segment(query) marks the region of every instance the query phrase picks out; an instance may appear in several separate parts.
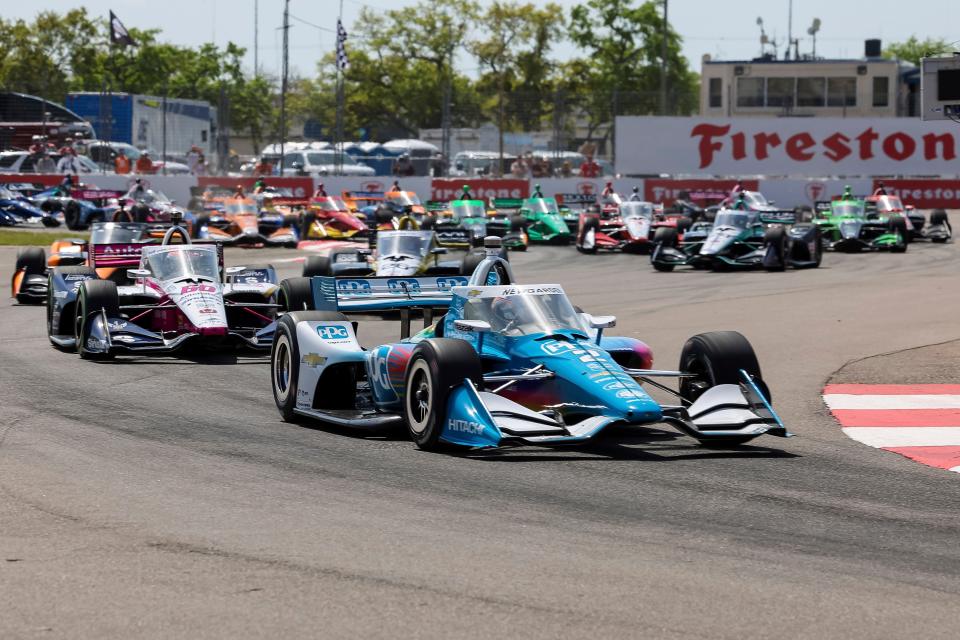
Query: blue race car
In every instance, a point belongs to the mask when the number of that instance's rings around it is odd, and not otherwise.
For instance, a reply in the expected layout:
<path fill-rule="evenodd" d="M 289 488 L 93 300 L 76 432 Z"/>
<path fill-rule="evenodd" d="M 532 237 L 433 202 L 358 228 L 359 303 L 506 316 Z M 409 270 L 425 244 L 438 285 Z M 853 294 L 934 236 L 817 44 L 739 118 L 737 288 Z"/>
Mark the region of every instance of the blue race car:
<path fill-rule="evenodd" d="M 58 226 L 59 222 L 54 216 L 38 207 L 23 193 L 19 190 L 11 189 L 9 185 L 0 185 L 0 226 L 13 226 L 25 223 L 33 223 L 40 222 L 45 226 Z"/>
<path fill-rule="evenodd" d="M 422 278 L 321 278 L 285 280 L 284 290 L 302 292 L 285 308 L 305 310 L 285 314 L 279 322 L 271 357 L 272 390 L 277 407 L 285 421 L 312 418 L 333 424 L 363 428 L 405 425 L 415 443 L 423 449 L 438 449 L 444 444 L 489 449 L 510 444 L 559 445 L 586 442 L 612 425 L 648 426 L 668 424 L 708 445 L 734 446 L 764 434 L 790 436 L 773 407 L 754 352 L 747 339 L 735 331 L 696 334 L 684 345 L 678 371 L 653 370 L 651 350 L 637 339 L 605 336 L 603 330 L 616 324 L 613 317 L 596 317 L 577 312 L 559 285 L 515 285 L 508 262 L 492 256 L 482 262 L 468 281 L 463 275 Z M 398 314 L 403 324 L 401 341 L 363 350 L 348 314 Z M 431 324 L 434 311 L 447 313 L 418 334 L 409 337 L 410 315 L 423 313 L 425 324 Z M 642 384 L 674 395 L 675 404 L 662 404 L 651 398 Z M 677 391 L 657 382 L 656 378 L 678 379 Z"/>

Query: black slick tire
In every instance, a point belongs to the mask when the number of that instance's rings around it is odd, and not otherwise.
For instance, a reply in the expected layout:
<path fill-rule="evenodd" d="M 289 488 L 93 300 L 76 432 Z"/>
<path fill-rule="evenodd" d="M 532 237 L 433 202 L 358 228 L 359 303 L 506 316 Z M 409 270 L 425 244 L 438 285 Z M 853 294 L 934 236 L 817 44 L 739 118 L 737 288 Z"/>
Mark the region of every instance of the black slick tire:
<path fill-rule="evenodd" d="M 296 419 L 295 408 L 298 394 L 300 355 L 299 346 L 296 337 L 296 326 L 299 321 L 339 321 L 346 320 L 345 316 L 337 312 L 313 311 L 297 311 L 285 315 L 279 320 L 271 351 L 271 386 L 274 399 L 283 420 L 290 422 Z"/>
<path fill-rule="evenodd" d="M 777 257 L 777 264 L 764 267 L 768 271 L 783 271 L 786 269 L 787 257 L 787 236 L 785 228 L 781 225 L 774 225 L 765 230 L 764 243 L 765 248 L 773 247 Z"/>
<path fill-rule="evenodd" d="M 744 370 L 753 377 L 756 384 L 767 400 L 771 401 L 770 392 L 763 381 L 757 357 L 749 341 L 737 331 L 718 331 L 694 335 L 686 342 L 680 356 L 679 371 L 696 374 L 694 378 L 682 378 L 679 387 L 680 394 L 686 400 L 692 403 L 708 388 L 721 384 L 739 384 L 742 379 L 740 371 Z"/>
<path fill-rule="evenodd" d="M 86 348 L 87 342 L 90 337 L 91 329 L 95 314 L 105 312 L 108 317 L 115 317 L 119 315 L 119 300 L 116 283 L 108 280 L 96 280 L 85 280 L 79 288 L 76 311 L 75 335 L 78 352 L 81 358 L 92 360 L 108 360 L 113 358 L 114 354 L 109 351 L 105 353 L 91 351 Z"/>
<path fill-rule="evenodd" d="M 291 278 L 283 280 L 280 285 L 277 295 L 278 312 L 283 313 L 289 313 L 297 311 L 314 310 L 314 303 L 310 278 L 302 277 L 300 278 Z"/>
<path fill-rule="evenodd" d="M 446 418 L 446 405 L 451 389 L 468 378 L 479 388 L 482 384 L 482 368 L 480 358 L 471 344 L 461 340 L 445 338 L 432 338 L 419 343 L 414 350 L 408 363 L 405 378 L 406 383 L 403 410 L 405 422 L 411 438 L 418 447 L 425 450 L 438 450 L 441 446 L 440 438 Z"/>
<path fill-rule="evenodd" d="M 333 256 L 310 256 L 305 259 L 302 271 L 302 276 L 306 278 L 317 276 L 332 276 L 333 272 L 332 268 Z"/>
<path fill-rule="evenodd" d="M 594 234 L 599 233 L 600 229 L 599 219 L 592 217 L 587 217 L 579 232 L 576 245 L 577 250 L 586 254 L 597 254 L 597 245 L 594 243 L 593 247 L 587 248 L 583 246 L 584 240 L 590 230 L 594 230 Z"/>

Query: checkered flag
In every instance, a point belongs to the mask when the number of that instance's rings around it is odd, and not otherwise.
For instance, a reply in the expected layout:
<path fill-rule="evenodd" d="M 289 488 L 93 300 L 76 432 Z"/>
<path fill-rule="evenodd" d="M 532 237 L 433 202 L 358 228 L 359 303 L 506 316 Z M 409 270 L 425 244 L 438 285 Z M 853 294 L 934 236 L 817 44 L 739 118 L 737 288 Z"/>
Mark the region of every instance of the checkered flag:
<path fill-rule="evenodd" d="M 349 66 L 349 62 L 345 47 L 345 43 L 347 39 L 347 33 L 340 19 L 338 19 L 337 26 L 337 68 L 342 71 Z"/>

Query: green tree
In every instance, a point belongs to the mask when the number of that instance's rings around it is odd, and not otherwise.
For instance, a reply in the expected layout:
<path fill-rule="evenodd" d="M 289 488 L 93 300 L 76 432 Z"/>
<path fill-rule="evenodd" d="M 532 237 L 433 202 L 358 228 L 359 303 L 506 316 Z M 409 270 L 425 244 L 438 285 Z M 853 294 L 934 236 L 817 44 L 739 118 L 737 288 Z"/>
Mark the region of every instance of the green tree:
<path fill-rule="evenodd" d="M 883 50 L 883 57 L 909 62 L 919 66 L 921 58 L 934 56 L 949 52 L 952 44 L 941 38 L 927 38 L 923 40 L 919 40 L 916 35 L 911 35 L 905 42 L 891 43 Z"/>
<path fill-rule="evenodd" d="M 583 112 L 589 114 L 592 134 L 603 123 L 612 123 L 616 115 L 657 113 L 659 106 L 659 89 L 663 57 L 662 48 L 665 30 L 667 42 L 666 68 L 668 92 L 668 113 L 689 113 L 696 109 L 698 89 L 697 75 L 689 70 L 681 51 L 681 38 L 668 24 L 665 28 L 659 2 L 648 1 L 636 6 L 632 0 L 588 0 L 571 10 L 570 36 L 574 43 L 587 52 L 586 58 L 568 65 L 568 70 L 574 70 L 579 77 L 571 86 L 579 90 L 578 101 Z"/>

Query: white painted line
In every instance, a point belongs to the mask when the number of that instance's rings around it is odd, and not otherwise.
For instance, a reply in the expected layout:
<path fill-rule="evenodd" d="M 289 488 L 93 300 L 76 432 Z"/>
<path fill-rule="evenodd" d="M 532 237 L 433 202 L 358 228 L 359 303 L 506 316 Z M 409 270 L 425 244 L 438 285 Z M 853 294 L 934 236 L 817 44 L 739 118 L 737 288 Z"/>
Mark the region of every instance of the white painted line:
<path fill-rule="evenodd" d="M 960 408 L 960 395 L 937 394 L 933 395 L 864 395 L 842 394 L 827 394 L 823 396 L 825 402 L 830 409 L 849 410 L 867 410 L 871 409 L 884 410 L 911 409 L 943 409 Z"/>
<path fill-rule="evenodd" d="M 876 448 L 923 446 L 960 446 L 960 427 L 848 427 L 843 429 L 844 433 L 850 438 Z"/>
<path fill-rule="evenodd" d="M 948 470 L 955 472 L 960 473 L 960 466 L 958 466 L 950 469 Z"/>

